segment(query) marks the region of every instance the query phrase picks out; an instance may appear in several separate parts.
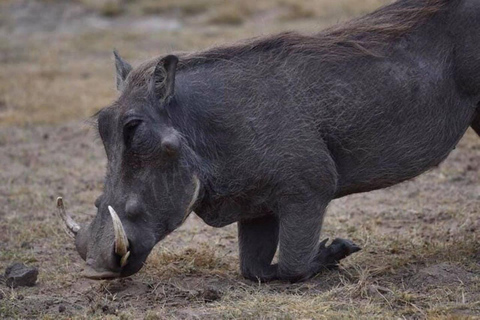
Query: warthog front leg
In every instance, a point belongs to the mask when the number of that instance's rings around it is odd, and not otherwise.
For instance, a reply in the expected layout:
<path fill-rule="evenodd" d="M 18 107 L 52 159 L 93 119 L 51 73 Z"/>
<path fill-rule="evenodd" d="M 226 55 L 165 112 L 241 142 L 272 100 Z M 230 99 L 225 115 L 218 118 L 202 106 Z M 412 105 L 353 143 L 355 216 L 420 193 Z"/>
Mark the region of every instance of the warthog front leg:
<path fill-rule="evenodd" d="M 271 281 L 278 278 L 277 265 L 272 265 L 271 263 L 276 251 L 278 242 L 278 219 L 272 213 L 271 215 L 256 219 L 243 221 L 238 222 L 239 243 L 240 253 L 240 266 L 242 274 L 245 278 L 255 281 L 259 280 L 263 282 Z"/>

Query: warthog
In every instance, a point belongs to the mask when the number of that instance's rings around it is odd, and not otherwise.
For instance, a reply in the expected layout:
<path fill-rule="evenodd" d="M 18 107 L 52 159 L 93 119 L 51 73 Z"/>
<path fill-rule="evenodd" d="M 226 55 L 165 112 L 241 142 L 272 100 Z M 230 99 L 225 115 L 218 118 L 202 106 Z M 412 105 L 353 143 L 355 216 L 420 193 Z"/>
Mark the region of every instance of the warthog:
<path fill-rule="evenodd" d="M 277 279 L 295 281 L 308 279 L 324 268 L 335 265 L 341 259 L 359 249 L 351 241 L 337 239 L 328 247 L 319 238 L 325 211 L 330 201 L 350 194 L 384 188 L 417 176 L 445 159 L 471 125 L 480 134 L 480 2 L 476 0 L 401 0 L 363 17 L 311 36 L 287 33 L 193 53 L 154 58 L 134 69 L 115 52 L 119 97 L 113 104 L 97 113 L 98 129 L 109 161 L 103 194 L 96 200 L 97 214 L 90 226 L 81 228 L 62 210 L 68 226 L 76 235 L 76 248 L 88 265 L 87 276 L 94 278 L 111 278 L 129 276 L 139 271 L 154 245 L 179 226 L 193 210 L 210 226 L 219 227 L 238 222 L 241 272 L 245 277 L 265 281 Z M 278 264 L 271 264 L 278 245 L 279 249 Z"/>

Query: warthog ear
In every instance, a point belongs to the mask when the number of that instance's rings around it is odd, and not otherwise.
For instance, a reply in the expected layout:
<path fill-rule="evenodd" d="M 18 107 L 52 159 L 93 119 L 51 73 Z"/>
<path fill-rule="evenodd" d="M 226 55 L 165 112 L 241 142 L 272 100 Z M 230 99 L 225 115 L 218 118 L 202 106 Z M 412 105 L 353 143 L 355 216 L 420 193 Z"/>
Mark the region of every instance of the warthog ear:
<path fill-rule="evenodd" d="M 114 52 L 116 71 L 116 80 L 117 90 L 121 91 L 124 89 L 125 85 L 125 81 L 132 68 L 130 64 L 122 59 L 116 50 L 112 51 Z"/>
<path fill-rule="evenodd" d="M 174 55 L 168 55 L 160 60 L 157 64 L 152 75 L 150 86 L 150 93 L 152 97 L 157 101 L 168 101 L 172 97 L 174 93 L 175 79 L 176 68 L 178 61 L 178 57 Z"/>

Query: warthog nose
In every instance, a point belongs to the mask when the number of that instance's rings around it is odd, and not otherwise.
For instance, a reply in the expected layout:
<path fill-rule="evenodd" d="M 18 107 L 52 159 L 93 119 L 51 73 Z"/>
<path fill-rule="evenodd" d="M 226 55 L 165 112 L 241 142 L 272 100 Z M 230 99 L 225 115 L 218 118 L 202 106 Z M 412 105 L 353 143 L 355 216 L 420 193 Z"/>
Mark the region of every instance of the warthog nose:
<path fill-rule="evenodd" d="M 83 276 L 87 278 L 100 280 L 98 279 L 107 279 L 116 278 L 120 276 L 120 273 L 101 268 L 100 269 L 95 266 L 95 260 L 91 258 L 90 258 L 86 260 L 86 265 L 87 265 L 83 272 Z"/>

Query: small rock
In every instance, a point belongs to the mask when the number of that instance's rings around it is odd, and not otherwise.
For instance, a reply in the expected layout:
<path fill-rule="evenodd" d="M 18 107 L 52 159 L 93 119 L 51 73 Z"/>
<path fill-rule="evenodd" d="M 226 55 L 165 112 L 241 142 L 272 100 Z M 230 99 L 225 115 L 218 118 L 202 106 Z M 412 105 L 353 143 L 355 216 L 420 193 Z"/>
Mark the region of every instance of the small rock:
<path fill-rule="evenodd" d="M 104 314 L 115 314 L 115 308 L 113 308 L 107 305 L 103 305 L 101 309 Z"/>
<path fill-rule="evenodd" d="M 222 295 L 219 291 L 213 288 L 207 288 L 203 293 L 203 298 L 205 302 L 210 303 L 208 302 L 213 302 L 218 300 L 221 299 Z"/>
<path fill-rule="evenodd" d="M 54 304 L 53 300 L 47 300 L 45 303 L 45 308 L 48 309 Z"/>
<path fill-rule="evenodd" d="M 25 241 L 26 242 L 22 242 L 21 247 L 21 248 L 26 249 L 33 249 L 33 245 L 29 242 Z"/>
<path fill-rule="evenodd" d="M 29 267 L 21 263 L 16 263 L 6 268 L 5 275 L 6 285 L 10 287 L 15 288 L 19 286 L 34 286 L 37 280 L 38 273 L 38 269 L 34 267 Z"/>
<path fill-rule="evenodd" d="M 61 304 L 60 306 L 59 304 L 58 311 L 61 313 L 65 312 L 66 308 L 65 306 Z"/>

